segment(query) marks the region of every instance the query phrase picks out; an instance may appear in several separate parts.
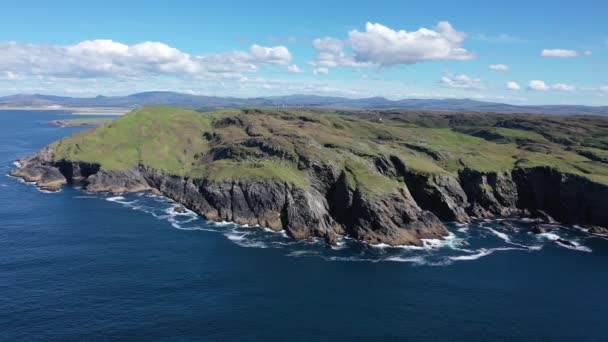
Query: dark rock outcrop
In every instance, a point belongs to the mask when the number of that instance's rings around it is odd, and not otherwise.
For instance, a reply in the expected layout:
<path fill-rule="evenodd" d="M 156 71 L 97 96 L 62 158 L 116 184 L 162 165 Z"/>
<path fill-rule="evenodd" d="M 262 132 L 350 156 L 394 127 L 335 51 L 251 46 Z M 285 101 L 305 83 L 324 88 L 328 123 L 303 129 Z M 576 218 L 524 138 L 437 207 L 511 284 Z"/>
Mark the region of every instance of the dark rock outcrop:
<path fill-rule="evenodd" d="M 334 165 L 304 160 L 302 166 L 309 170 L 309 187 L 301 188 L 288 183 L 270 179 L 228 179 L 218 181 L 177 176 L 141 165 L 127 170 L 106 170 L 95 164 L 61 160 L 56 162 L 51 149 L 46 148 L 33 155 L 20 161 L 21 166 L 10 174 L 32 182 L 43 189 L 57 190 L 66 183 L 81 182 L 88 191 L 118 193 L 150 190 L 168 197 L 208 219 L 215 221 L 229 221 L 244 225 L 267 227 L 276 231 L 284 230 L 295 239 L 323 238 L 330 243 L 336 243 L 344 234 L 374 244 L 407 245 L 422 245 L 422 239 L 444 237 L 449 233 L 440 220 L 448 221 L 469 222 L 471 214 L 478 217 L 514 216 L 535 216 L 547 221 L 557 220 L 564 223 L 598 226 L 594 231 L 605 233 L 608 226 L 608 186 L 593 182 L 584 177 L 566 174 L 547 167 L 516 169 L 511 172 L 482 172 L 466 169 L 462 170 L 457 177 L 449 174 L 423 174 L 412 172 L 404 161 L 394 156 L 373 159 L 374 168 L 384 175 L 400 181 L 400 185 L 391 191 L 376 193 L 362 190 L 349 183 L 346 171 Z M 283 153 L 264 144 L 250 144 L 266 153 Z M 539 228 L 535 233 L 543 233 Z"/>
<path fill-rule="evenodd" d="M 577 175 L 565 174 L 548 167 L 536 167 L 527 169 L 517 169 L 513 171 L 513 180 L 517 184 L 518 198 L 518 207 L 534 210 L 540 210 L 546 213 L 556 220 L 568 224 L 576 224 L 593 225 L 608 227 L 608 186 L 593 182 L 586 178 Z"/>

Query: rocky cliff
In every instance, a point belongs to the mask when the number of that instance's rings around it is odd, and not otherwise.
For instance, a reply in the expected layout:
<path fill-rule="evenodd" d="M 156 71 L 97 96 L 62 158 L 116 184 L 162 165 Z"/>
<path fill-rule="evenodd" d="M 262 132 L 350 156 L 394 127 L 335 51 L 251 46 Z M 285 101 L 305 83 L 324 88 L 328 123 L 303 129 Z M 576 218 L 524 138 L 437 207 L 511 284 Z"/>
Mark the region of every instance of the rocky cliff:
<path fill-rule="evenodd" d="M 422 245 L 422 239 L 441 238 L 449 234 L 442 221 L 470 222 L 471 217 L 488 218 L 507 216 L 533 217 L 573 224 L 608 227 L 608 187 L 579 176 L 565 174 L 547 167 L 515 169 L 511 172 L 486 173 L 465 169 L 457 175 L 423 175 L 409 171 L 405 162 L 394 155 L 377 163 L 380 172 L 401 176 L 403 180 L 394 190 L 382 196 L 367 195 L 348 184 L 346 172 L 327 165 L 325 177 L 306 190 L 285 182 L 249 179 L 215 181 L 173 175 L 142 165 L 126 170 L 105 171 L 95 164 L 66 161 L 54 161 L 52 149 L 46 148 L 31 156 L 19 161 L 21 166 L 11 174 L 35 183 L 43 189 L 57 190 L 65 184 L 82 183 L 87 191 L 116 193 L 150 191 L 158 192 L 180 203 L 209 220 L 218 221 L 229 221 L 244 225 L 267 227 L 276 231 L 284 230 L 294 239 L 323 238 L 333 244 L 345 235 L 374 244 L 383 243 L 391 245 Z"/>
<path fill-rule="evenodd" d="M 462 130 L 422 128 L 396 121 L 379 123 L 341 115 L 283 111 L 253 110 L 200 113 L 172 108 L 154 107 L 137 110 L 110 123 L 59 141 L 20 161 L 20 167 L 11 173 L 47 190 L 57 190 L 66 184 L 79 183 L 88 191 L 115 193 L 153 191 L 173 199 L 210 220 L 224 221 L 285 231 L 295 239 L 323 238 L 334 244 L 344 235 L 374 244 L 422 245 L 424 239 L 445 237 L 449 234 L 443 223 L 447 221 L 468 222 L 473 218 L 489 218 L 501 216 L 530 216 L 572 224 L 608 227 L 608 166 L 586 157 L 577 151 L 603 156 L 602 139 L 589 141 L 598 147 L 572 146 L 576 141 L 560 138 L 571 145 L 563 146 L 526 130 L 537 127 L 519 119 L 517 128 L 503 128 L 506 123 L 496 123 L 494 128 L 483 128 L 492 134 L 481 134 L 478 128 Z M 573 127 L 572 121 L 563 124 L 564 130 Z M 503 140 L 498 143 L 484 140 L 498 137 Z M 563 137 L 568 131 L 557 131 L 556 136 Z"/>

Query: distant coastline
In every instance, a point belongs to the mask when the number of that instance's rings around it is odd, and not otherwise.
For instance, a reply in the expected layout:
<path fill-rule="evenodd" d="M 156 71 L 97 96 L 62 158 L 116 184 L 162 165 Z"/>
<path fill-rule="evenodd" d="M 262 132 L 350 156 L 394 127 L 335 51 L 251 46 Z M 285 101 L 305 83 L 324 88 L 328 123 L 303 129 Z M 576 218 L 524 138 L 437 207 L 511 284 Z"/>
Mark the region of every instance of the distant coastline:
<path fill-rule="evenodd" d="M 133 109 L 131 108 L 119 108 L 105 107 L 101 108 L 87 107 L 75 107 L 53 106 L 0 106 L 0 110 L 29 111 L 39 110 L 50 111 L 70 111 L 72 115 L 123 115 L 127 113 Z"/>

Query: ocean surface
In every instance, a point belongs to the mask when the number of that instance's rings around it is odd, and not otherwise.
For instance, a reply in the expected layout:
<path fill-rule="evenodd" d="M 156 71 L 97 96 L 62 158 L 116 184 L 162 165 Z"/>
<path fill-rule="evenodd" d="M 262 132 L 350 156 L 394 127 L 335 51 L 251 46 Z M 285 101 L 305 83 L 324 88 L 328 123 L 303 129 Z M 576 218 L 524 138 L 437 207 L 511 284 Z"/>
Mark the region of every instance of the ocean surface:
<path fill-rule="evenodd" d="M 533 235 L 528 232 L 532 222 L 503 220 L 479 221 L 466 225 L 449 225 L 453 235 L 445 241 L 427 240 L 424 248 L 372 246 L 350 240 L 332 248 L 319 241 L 295 242 L 278 233 L 226 223 L 209 223 L 193 213 L 178 214 L 170 200 L 148 194 L 103 195 L 87 193 L 76 187 L 67 187 L 57 193 L 47 193 L 6 174 L 15 167 L 14 161 L 56 140 L 86 128 L 80 127 L 57 127 L 47 124 L 48 120 L 74 117 L 62 112 L 26 111 L 0 111 L 0 341 L 192 340 L 229 341 L 417 340 L 422 341 L 608 341 L 608 240 L 587 234 L 583 228 L 546 225 L 547 234 Z M 573 242 L 575 247 L 557 242 L 558 237 Z"/>

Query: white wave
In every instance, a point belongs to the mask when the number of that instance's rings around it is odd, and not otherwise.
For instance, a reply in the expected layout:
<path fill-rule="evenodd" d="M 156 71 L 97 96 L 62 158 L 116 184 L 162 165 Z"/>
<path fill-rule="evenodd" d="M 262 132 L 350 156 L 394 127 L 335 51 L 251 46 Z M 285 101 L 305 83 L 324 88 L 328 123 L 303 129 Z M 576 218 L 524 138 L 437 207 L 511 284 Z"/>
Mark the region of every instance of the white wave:
<path fill-rule="evenodd" d="M 469 224 L 457 223 L 454 225 L 458 228 L 456 230 L 459 232 L 463 233 L 467 233 L 469 230 Z"/>
<path fill-rule="evenodd" d="M 58 193 L 62 191 L 62 189 L 59 189 L 55 191 L 51 191 L 43 189 L 36 187 L 37 190 L 42 193 L 49 194 L 53 194 Z"/>
<path fill-rule="evenodd" d="M 341 256 L 329 256 L 327 257 L 323 257 L 324 260 L 332 261 L 353 262 L 369 262 L 376 263 L 381 261 L 381 259 L 364 258 L 356 256 L 345 257 Z"/>
<path fill-rule="evenodd" d="M 462 245 L 464 244 L 465 240 L 461 238 L 455 237 L 457 236 L 450 232 L 448 236 L 447 236 L 442 239 L 421 239 L 423 243 L 423 249 L 431 250 L 436 249 L 446 248 L 448 249 L 459 250 Z"/>
<path fill-rule="evenodd" d="M 212 221 L 211 224 L 218 226 L 232 226 L 236 224 L 231 222 L 226 221 L 222 221 L 218 222 Z"/>
<path fill-rule="evenodd" d="M 543 233 L 536 235 L 540 238 L 544 238 L 548 240 L 555 241 L 561 238 L 560 237 L 560 236 L 556 234 L 552 233 L 545 232 L 547 233 Z"/>
<path fill-rule="evenodd" d="M 268 248 L 267 244 L 261 241 L 257 241 L 252 239 L 247 239 L 247 234 L 229 233 L 225 233 L 224 236 L 226 236 L 228 239 L 236 244 L 241 247 L 252 248 Z"/>
<path fill-rule="evenodd" d="M 18 161 L 13 161 L 13 162 L 12 164 L 18 168 L 21 168 L 22 166 L 22 164 Z"/>
<path fill-rule="evenodd" d="M 422 257 L 418 256 L 412 257 L 406 257 L 394 256 L 396 257 L 391 257 L 383 260 L 386 260 L 384 261 L 398 262 L 402 262 L 411 263 L 419 265 L 423 265 L 426 264 L 426 260 Z"/>
<path fill-rule="evenodd" d="M 556 244 L 562 247 L 573 250 L 585 252 L 590 253 L 593 251 L 590 248 L 579 244 L 579 243 L 575 241 L 565 240 L 567 241 L 573 244 L 574 244 L 574 246 L 560 242 L 559 240 L 555 240 Z"/>
<path fill-rule="evenodd" d="M 293 251 L 287 254 L 287 256 L 294 257 L 313 256 L 315 256 L 319 254 L 318 252 L 310 250 L 296 250 L 298 251 Z"/>
<path fill-rule="evenodd" d="M 507 234 L 497 231 L 494 229 L 489 227 L 485 227 L 483 228 L 488 230 L 501 239 L 507 243 L 512 243 L 511 239 L 510 238 Z"/>
<path fill-rule="evenodd" d="M 126 198 L 122 196 L 114 196 L 116 197 L 112 197 L 106 198 L 107 201 L 118 202 L 118 201 L 122 201 L 126 200 Z"/>
<path fill-rule="evenodd" d="M 489 255 L 493 253 L 498 251 L 521 250 L 527 250 L 522 248 L 508 247 L 501 247 L 499 248 L 492 248 L 490 249 L 482 248 L 477 251 L 477 253 L 469 255 L 451 256 L 449 258 L 450 260 L 457 261 L 467 261 L 476 260 Z"/>
<path fill-rule="evenodd" d="M 331 249 L 334 250 L 341 250 L 347 247 L 345 242 L 344 242 L 342 238 L 339 242 L 338 240 L 335 245 L 331 245 Z"/>

